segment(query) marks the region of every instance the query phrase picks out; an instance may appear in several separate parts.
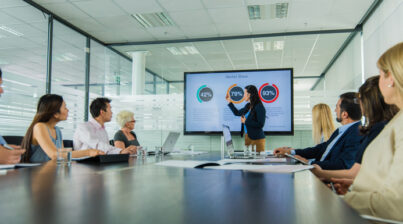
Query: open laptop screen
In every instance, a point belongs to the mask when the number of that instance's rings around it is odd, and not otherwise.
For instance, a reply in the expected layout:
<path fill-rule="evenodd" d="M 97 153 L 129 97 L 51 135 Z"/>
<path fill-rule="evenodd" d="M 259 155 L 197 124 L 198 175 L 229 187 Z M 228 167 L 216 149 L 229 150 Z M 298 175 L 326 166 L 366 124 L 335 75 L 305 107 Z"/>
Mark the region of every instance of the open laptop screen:
<path fill-rule="evenodd" d="M 223 125 L 223 132 L 224 140 L 226 144 L 227 147 L 232 145 L 232 139 L 230 131 L 229 126 L 225 125 Z"/>
<path fill-rule="evenodd" d="M 173 151 L 175 145 L 180 135 L 180 133 L 178 132 L 169 132 L 169 133 L 162 147 L 163 147 L 166 152 L 170 152 Z"/>

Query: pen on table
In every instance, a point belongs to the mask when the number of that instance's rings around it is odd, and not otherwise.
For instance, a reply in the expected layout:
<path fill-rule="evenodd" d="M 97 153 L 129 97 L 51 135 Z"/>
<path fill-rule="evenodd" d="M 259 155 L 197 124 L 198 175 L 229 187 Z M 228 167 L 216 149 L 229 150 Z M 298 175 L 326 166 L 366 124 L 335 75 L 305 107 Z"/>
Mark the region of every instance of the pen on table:
<path fill-rule="evenodd" d="M 13 148 L 7 144 L 5 144 L 2 146 L 10 150 L 14 150 L 14 148 Z"/>
<path fill-rule="evenodd" d="M 330 182 L 330 186 L 331 186 L 333 192 L 337 193 L 334 186 L 333 182 Z"/>

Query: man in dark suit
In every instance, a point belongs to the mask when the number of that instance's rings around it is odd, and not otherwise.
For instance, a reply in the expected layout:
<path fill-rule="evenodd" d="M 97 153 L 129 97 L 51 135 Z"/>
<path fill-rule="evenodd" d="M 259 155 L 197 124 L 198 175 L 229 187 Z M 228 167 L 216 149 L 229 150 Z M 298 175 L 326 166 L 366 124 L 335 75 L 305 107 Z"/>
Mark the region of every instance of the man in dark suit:
<path fill-rule="evenodd" d="M 336 120 L 342 124 L 331 136 L 328 141 L 317 145 L 316 146 L 303 149 L 293 149 L 289 147 L 282 147 L 274 150 L 274 154 L 279 155 L 283 155 L 286 153 L 291 154 L 311 164 L 317 164 L 323 169 L 333 170 L 342 169 L 349 169 L 354 163 L 356 154 L 359 148 L 361 137 L 359 134 L 359 128 L 361 124 L 360 120 L 362 115 L 359 103 L 356 97 L 356 93 L 348 92 L 341 95 L 337 103 L 335 111 L 337 118 Z"/>

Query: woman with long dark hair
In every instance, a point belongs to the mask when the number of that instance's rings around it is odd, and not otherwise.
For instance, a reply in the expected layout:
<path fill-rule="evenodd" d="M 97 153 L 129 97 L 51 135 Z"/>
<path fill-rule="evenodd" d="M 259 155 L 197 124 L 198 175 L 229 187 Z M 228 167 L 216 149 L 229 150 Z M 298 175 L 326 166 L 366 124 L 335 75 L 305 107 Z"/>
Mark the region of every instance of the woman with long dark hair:
<path fill-rule="evenodd" d="M 61 96 L 54 94 L 46 94 L 40 98 L 37 107 L 37 112 L 22 141 L 22 147 L 26 149 L 26 151 L 23 156 L 23 162 L 45 162 L 57 158 L 57 148 L 64 148 L 60 129 L 56 125 L 58 122 L 66 120 L 69 112 L 63 99 Z M 72 157 L 94 156 L 100 154 L 105 154 L 101 151 L 93 149 L 87 149 L 89 150 L 75 151 L 72 152 Z"/>
<path fill-rule="evenodd" d="M 245 146 L 256 145 L 256 152 L 263 152 L 265 149 L 265 137 L 263 129 L 265 123 L 266 117 L 266 111 L 260 99 L 257 88 L 253 85 L 249 85 L 245 87 L 244 98 L 247 103 L 243 108 L 239 110 L 235 107 L 227 93 L 226 98 L 229 107 L 235 116 L 241 116 L 241 121 L 242 125 L 241 130 L 241 137 L 245 133 Z"/>
<path fill-rule="evenodd" d="M 363 154 L 367 147 L 379 134 L 390 120 L 396 115 L 399 110 L 395 105 L 390 105 L 386 104 L 379 88 L 379 75 L 368 78 L 364 84 L 359 89 L 358 97 L 360 100 L 361 109 L 365 117 L 365 124 L 360 128 L 360 132 L 364 137 L 362 138 L 359 150 L 356 156 L 356 160 L 354 164 L 350 169 L 342 170 L 323 170 L 317 165 L 313 165 L 316 167 L 311 171 L 320 178 L 328 181 L 332 178 L 347 178 L 354 179 L 360 170 Z"/>

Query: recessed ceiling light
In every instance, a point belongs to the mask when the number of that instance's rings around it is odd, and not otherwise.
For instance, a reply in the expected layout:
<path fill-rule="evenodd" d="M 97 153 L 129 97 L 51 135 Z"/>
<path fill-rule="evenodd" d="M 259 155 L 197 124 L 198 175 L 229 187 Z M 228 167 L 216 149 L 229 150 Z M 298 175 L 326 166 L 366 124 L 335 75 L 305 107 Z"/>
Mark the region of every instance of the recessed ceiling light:
<path fill-rule="evenodd" d="M 171 54 L 176 55 L 181 55 L 181 52 L 175 47 L 168 47 L 167 49 Z"/>
<path fill-rule="evenodd" d="M 0 29 L 12 34 L 18 36 L 22 36 L 25 35 L 13 29 L 6 26 L 0 26 Z"/>
<path fill-rule="evenodd" d="M 185 47 L 180 47 L 178 48 L 174 47 L 170 47 L 166 48 L 171 54 L 176 55 L 191 55 L 200 54 L 198 50 L 193 46 L 183 46 Z"/>
<path fill-rule="evenodd" d="M 188 54 L 192 54 L 192 55 L 196 54 L 200 54 L 198 50 L 193 46 L 185 46 L 184 48 L 190 53 Z"/>
<path fill-rule="evenodd" d="M 288 14 L 288 9 L 289 3 L 274 3 L 276 4 L 260 5 L 251 5 L 247 6 L 248 13 L 249 17 L 250 20 L 254 20 L 275 19 L 282 19 L 287 18 Z"/>
<path fill-rule="evenodd" d="M 273 45 L 272 47 L 272 42 L 270 41 L 265 41 L 267 42 L 260 41 L 262 42 L 253 42 L 254 51 L 270 51 L 275 48 L 274 47 Z M 280 47 L 282 46 L 277 46 Z M 278 50 L 277 48 L 276 50 Z M 274 45 L 274 42 L 273 43 Z"/>
<path fill-rule="evenodd" d="M 262 51 L 266 50 L 264 48 L 264 42 L 255 42 L 253 43 L 254 51 Z"/>
<path fill-rule="evenodd" d="M 272 5 L 275 5 L 275 18 L 280 18 L 278 19 L 285 18 L 286 18 L 288 14 L 288 3 L 277 3 Z"/>
<path fill-rule="evenodd" d="M 273 41 L 273 50 L 283 50 L 284 48 L 284 41 L 282 40 L 280 41 Z"/>
<path fill-rule="evenodd" d="M 260 5 L 250 5 L 248 6 L 247 7 L 250 21 L 251 20 L 263 19 L 261 17 L 261 10 Z"/>
<path fill-rule="evenodd" d="M 179 49 L 182 54 L 183 55 L 187 55 L 188 54 L 187 50 L 183 47 L 180 47 Z"/>

